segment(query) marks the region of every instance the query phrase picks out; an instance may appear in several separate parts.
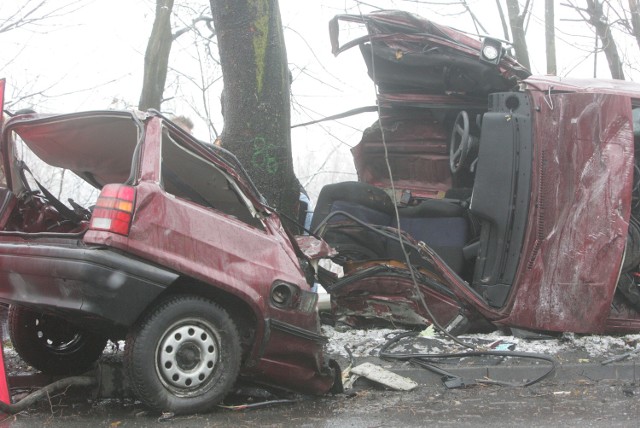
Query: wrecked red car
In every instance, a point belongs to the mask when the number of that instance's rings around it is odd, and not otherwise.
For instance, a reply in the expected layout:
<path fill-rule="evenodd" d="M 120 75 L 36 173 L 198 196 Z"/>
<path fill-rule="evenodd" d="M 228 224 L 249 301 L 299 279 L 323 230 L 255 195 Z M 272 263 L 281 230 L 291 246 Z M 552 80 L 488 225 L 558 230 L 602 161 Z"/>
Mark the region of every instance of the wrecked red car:
<path fill-rule="evenodd" d="M 335 321 L 357 326 L 374 324 L 415 325 L 433 321 L 453 332 L 505 327 L 536 331 L 595 333 L 640 331 L 640 162 L 636 156 L 640 147 L 640 85 L 631 82 L 532 76 L 509 55 L 503 42 L 489 38 L 480 40 L 405 12 L 385 11 L 363 16 L 339 15 L 329 25 L 335 55 L 357 45 L 378 90 L 379 120 L 367 129 L 353 152 L 359 181 L 325 186 L 319 197 L 311 227 L 340 253 L 333 261 L 342 266 L 343 276 L 326 271 L 321 275 L 332 298 Z M 342 21 L 363 23 L 369 34 L 341 45 L 338 30 Z"/>
<path fill-rule="evenodd" d="M 26 362 L 46 373 L 61 375 L 85 371 L 99 358 L 108 340 L 126 339 L 124 363 L 129 382 L 138 398 L 153 409 L 178 413 L 202 412 L 211 409 L 225 396 L 239 377 L 307 393 L 322 394 L 339 385 L 339 369 L 322 355 L 326 338 L 320 334 L 316 292 L 312 292 L 315 259 L 328 255 L 329 247 L 312 237 L 293 238 L 284 228 L 278 216 L 267 205 L 233 155 L 223 149 L 199 142 L 158 112 L 96 111 L 61 115 L 15 114 L 3 122 L 0 146 L 3 173 L 0 188 L 0 301 L 10 304 L 9 327 L 13 347 Z M 307 257 L 300 247 L 314 252 Z"/>

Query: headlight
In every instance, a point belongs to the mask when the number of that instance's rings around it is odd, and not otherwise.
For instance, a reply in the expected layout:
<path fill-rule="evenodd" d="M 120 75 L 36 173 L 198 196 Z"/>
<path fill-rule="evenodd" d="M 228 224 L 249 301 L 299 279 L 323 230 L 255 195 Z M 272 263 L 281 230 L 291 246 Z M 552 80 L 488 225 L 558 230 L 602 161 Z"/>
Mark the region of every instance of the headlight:
<path fill-rule="evenodd" d="M 480 53 L 480 59 L 485 62 L 497 65 L 500 61 L 503 53 L 503 49 L 502 42 L 496 39 L 489 38 L 484 38 Z"/>
<path fill-rule="evenodd" d="M 499 55 L 498 51 L 495 47 L 490 45 L 486 45 L 485 47 L 484 45 L 482 52 L 485 58 L 490 61 L 495 61 Z"/>

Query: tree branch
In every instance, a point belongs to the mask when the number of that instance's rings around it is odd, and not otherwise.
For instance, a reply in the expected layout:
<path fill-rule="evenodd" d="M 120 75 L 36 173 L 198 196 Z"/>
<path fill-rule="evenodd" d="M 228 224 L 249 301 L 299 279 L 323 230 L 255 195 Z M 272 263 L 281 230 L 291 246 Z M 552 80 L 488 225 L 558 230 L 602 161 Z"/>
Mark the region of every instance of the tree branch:
<path fill-rule="evenodd" d="M 84 387 L 93 386 L 97 384 L 96 378 L 88 376 L 74 376 L 59 380 L 39 389 L 25 397 L 15 404 L 8 404 L 0 401 L 0 411 L 9 414 L 15 414 L 25 410 L 36 402 L 52 393 L 72 386 L 79 387 Z"/>
<path fill-rule="evenodd" d="M 212 37 L 215 36 L 215 30 L 208 23 L 212 23 L 213 21 L 212 17 L 208 16 L 201 16 L 192 20 L 192 24 L 181 29 L 176 31 L 172 36 L 172 38 L 174 41 L 183 34 L 195 28 L 196 24 L 200 22 L 207 22 L 207 25 L 213 32 Z"/>

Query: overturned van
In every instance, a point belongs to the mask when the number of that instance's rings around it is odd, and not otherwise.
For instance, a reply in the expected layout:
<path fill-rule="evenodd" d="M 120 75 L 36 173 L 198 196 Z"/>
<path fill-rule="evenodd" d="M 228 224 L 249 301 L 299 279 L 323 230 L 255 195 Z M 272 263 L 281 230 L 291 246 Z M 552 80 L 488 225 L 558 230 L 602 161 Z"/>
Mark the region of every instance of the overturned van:
<path fill-rule="evenodd" d="M 533 76 L 508 55 L 501 41 L 488 38 L 479 41 L 459 32 L 405 12 L 385 11 L 364 16 L 340 15 L 330 25 L 334 54 L 358 45 L 378 92 L 380 119 L 365 131 L 360 143 L 352 150 L 359 181 L 325 186 L 320 195 L 311 226 L 340 253 L 333 260 L 342 266 L 345 275 L 323 274 L 337 320 L 352 325 L 390 324 L 413 325 L 434 322 L 453 331 L 476 330 L 501 326 L 539 331 L 608 332 L 640 332 L 640 301 L 638 265 L 640 261 L 640 169 L 635 155 L 640 146 L 640 85 L 630 82 Z M 340 46 L 338 38 L 340 21 L 363 23 L 369 34 Z"/>

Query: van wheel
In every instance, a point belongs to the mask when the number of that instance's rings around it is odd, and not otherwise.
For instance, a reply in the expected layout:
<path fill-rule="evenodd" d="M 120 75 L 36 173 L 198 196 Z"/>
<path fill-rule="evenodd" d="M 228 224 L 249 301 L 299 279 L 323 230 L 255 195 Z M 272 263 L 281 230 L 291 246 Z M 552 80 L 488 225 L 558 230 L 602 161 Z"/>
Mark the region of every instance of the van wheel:
<path fill-rule="evenodd" d="M 206 412 L 221 401 L 235 383 L 240 368 L 241 350 L 237 327 L 226 311 L 213 301 L 198 296 L 180 295 L 165 299 L 139 320 L 127 336 L 124 363 L 134 393 L 146 405 L 156 410 L 180 414 Z"/>
<path fill-rule="evenodd" d="M 85 331 L 61 318 L 13 305 L 9 307 L 8 321 L 9 333 L 12 344 L 15 350 L 25 362 L 46 374 L 59 375 L 77 374 L 87 371 L 100 357 L 105 347 L 107 339 L 101 336 Z"/>

